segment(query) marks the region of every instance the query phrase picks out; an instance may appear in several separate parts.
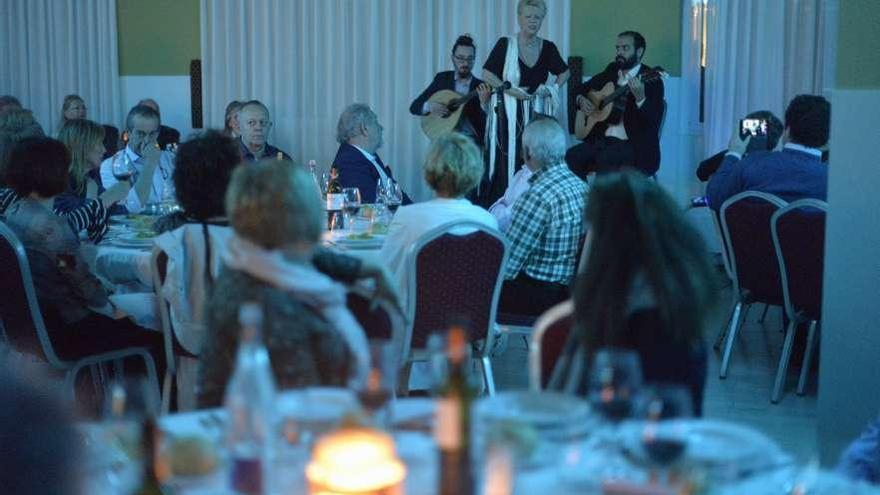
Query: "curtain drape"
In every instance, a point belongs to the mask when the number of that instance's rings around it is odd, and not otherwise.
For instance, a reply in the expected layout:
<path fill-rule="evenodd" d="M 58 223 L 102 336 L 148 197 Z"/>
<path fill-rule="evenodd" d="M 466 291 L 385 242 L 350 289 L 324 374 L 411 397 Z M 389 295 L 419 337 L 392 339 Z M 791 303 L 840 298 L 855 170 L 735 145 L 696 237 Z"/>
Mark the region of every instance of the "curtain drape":
<path fill-rule="evenodd" d="M 0 9 L 0 94 L 11 94 L 20 99 L 25 107 L 31 109 L 48 135 L 57 133 L 63 98 L 68 94 L 78 94 L 86 101 L 89 119 L 118 126 L 122 118 L 117 47 L 116 0 L 1 0 Z"/>
<path fill-rule="evenodd" d="M 837 0 L 738 0 L 708 0 L 708 56 L 706 73 L 705 116 L 705 151 L 707 155 L 726 148 L 733 126 L 738 119 L 752 111 L 765 109 L 773 112 L 782 119 L 787 104 L 795 95 L 803 93 L 822 94 L 833 85 L 833 57 L 827 56 L 835 42 L 834 28 Z"/>
<path fill-rule="evenodd" d="M 298 163 L 315 159 L 321 168 L 328 169 L 337 149 L 336 126 L 339 113 L 351 102 L 369 103 L 385 128 L 385 144 L 378 152 L 407 191 L 420 200 L 431 196 L 422 178 L 421 166 L 429 142 L 421 132 L 418 119 L 407 112 L 410 102 L 427 87 L 436 72 L 451 69 L 450 50 L 458 34 L 471 33 L 477 46 L 476 76 L 498 37 L 517 32 L 515 0 L 264 0 L 201 0 L 201 38 L 204 86 L 203 101 L 206 127 L 222 128 L 225 107 L 230 100 L 259 99 L 269 106 L 275 124 L 269 141 L 291 154 Z M 568 56 L 570 0 L 550 0 L 541 35 L 555 42 L 564 58 Z"/>

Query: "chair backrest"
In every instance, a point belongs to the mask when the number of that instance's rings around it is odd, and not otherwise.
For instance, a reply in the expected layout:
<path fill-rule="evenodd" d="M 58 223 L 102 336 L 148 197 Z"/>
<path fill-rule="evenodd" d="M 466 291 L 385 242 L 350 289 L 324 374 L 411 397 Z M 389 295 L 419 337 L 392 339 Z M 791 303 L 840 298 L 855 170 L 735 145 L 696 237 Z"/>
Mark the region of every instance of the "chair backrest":
<path fill-rule="evenodd" d="M 165 281 L 167 273 L 168 254 L 159 247 L 154 247 L 152 258 L 152 263 L 153 285 L 155 290 L 161 328 L 163 335 L 164 350 L 166 358 L 166 372 L 172 375 L 176 373 L 177 362 L 175 358 L 174 343 L 176 339 L 172 320 L 170 316 L 170 304 L 162 297 L 161 289 Z"/>
<path fill-rule="evenodd" d="M 541 315 L 536 322 L 532 333 L 529 351 L 529 376 L 530 388 L 535 391 L 542 390 L 547 386 L 555 366 L 564 349 L 573 324 L 573 314 L 574 308 L 573 301 L 569 299 L 551 308 Z"/>
<path fill-rule="evenodd" d="M 722 227 L 726 241 L 735 293 L 740 294 L 747 290 L 754 301 L 776 305 L 783 305 L 783 299 L 780 275 L 771 233 L 770 222 L 772 215 L 787 203 L 774 195 L 755 191 L 746 191 L 733 196 L 723 203 L 720 212 Z"/>
<path fill-rule="evenodd" d="M 63 361 L 57 356 L 51 343 L 37 299 L 29 264 L 24 247 L 11 229 L 4 223 L 0 221 L 0 291 L 3 295 L 0 299 L 0 315 L 8 344 L 20 352 L 30 354 L 60 369 L 68 368 L 69 364 Z"/>
<path fill-rule="evenodd" d="M 721 254 L 723 265 L 728 276 L 732 281 L 733 277 L 733 274 L 730 261 L 730 256 L 728 250 L 728 242 L 720 221 L 720 213 L 715 211 L 716 210 L 709 209 L 718 238 L 720 240 Z"/>
<path fill-rule="evenodd" d="M 777 255 L 786 310 L 790 318 L 794 319 L 795 313 L 802 311 L 809 319 L 818 320 L 821 313 L 823 282 L 825 231 L 827 203 L 816 199 L 802 199 L 785 206 L 774 213 L 771 224 L 773 240 Z"/>
<path fill-rule="evenodd" d="M 373 302 L 365 295 L 356 289 L 348 291 L 347 298 L 347 306 L 364 330 L 369 341 L 402 341 L 404 328 L 403 316 L 400 312 L 385 301 L 378 301 L 372 309 Z"/>
<path fill-rule="evenodd" d="M 404 338 L 403 354 L 407 357 L 412 349 L 423 349 L 430 333 L 446 329 L 451 322 L 450 318 L 459 318 L 468 324 L 472 341 L 485 339 L 484 352 L 489 352 L 495 335 L 490 330 L 495 321 L 497 305 L 508 255 L 507 242 L 501 233 L 483 224 L 470 221 L 458 221 L 442 225 L 424 235 L 408 250 L 407 265 L 409 280 L 407 318 L 408 328 Z"/>

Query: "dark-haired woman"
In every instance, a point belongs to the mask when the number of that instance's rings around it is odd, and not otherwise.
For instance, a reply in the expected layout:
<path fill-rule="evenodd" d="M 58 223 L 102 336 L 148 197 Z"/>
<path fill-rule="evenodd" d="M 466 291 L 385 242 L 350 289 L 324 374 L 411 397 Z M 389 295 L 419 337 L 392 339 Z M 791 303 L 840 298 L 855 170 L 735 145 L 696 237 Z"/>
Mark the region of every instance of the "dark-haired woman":
<path fill-rule="evenodd" d="M 127 319 L 115 319 L 105 315 L 114 311 L 103 285 L 89 270 L 79 250 L 79 240 L 67 221 L 52 210 L 55 197 L 66 191 L 68 186 L 70 157 L 69 152 L 61 142 L 47 138 L 35 138 L 22 141 L 12 150 L 7 165 L 5 179 L 20 199 L 7 210 L 6 223 L 22 243 L 26 251 L 40 308 L 55 349 L 61 359 L 70 360 L 93 354 L 129 347 L 145 347 L 152 354 L 160 374 L 164 369 L 163 341 L 159 333 L 141 328 Z"/>
<path fill-rule="evenodd" d="M 704 322 L 717 296 L 715 273 L 700 235 L 686 220 L 681 209 L 656 182 L 633 170 L 599 176 L 591 189 L 586 209 L 586 221 L 590 227 L 585 248 L 586 263 L 574 286 L 575 327 L 551 379 L 551 387 L 574 393 L 585 393 L 591 357 L 602 347 L 612 347 L 636 350 L 641 359 L 645 382 L 680 384 L 690 390 L 696 415 L 700 415 L 706 372 L 707 356 L 703 338 Z"/>

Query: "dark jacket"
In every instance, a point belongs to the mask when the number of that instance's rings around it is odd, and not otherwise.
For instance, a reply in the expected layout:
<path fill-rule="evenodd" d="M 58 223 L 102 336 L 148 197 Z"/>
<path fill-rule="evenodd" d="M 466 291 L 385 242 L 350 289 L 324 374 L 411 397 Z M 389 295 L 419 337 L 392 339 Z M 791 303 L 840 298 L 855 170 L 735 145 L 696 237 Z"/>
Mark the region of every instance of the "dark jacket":
<path fill-rule="evenodd" d="M 418 116 L 428 115 L 422 111 L 425 102 L 438 91 L 445 90 L 455 91 L 455 71 L 444 71 L 436 74 L 432 82 L 412 103 L 410 107 L 410 114 Z M 466 103 L 463 112 L 463 116 L 470 124 L 476 133 L 475 139 L 478 145 L 482 145 L 484 138 L 486 122 L 486 115 L 481 108 L 479 98 L 475 96 Z M 483 81 L 472 75 L 469 91 L 474 91 Z"/>
<path fill-rule="evenodd" d="M 344 142 L 339 148 L 333 163 L 337 167 L 339 175 L 339 181 L 343 188 L 357 187 L 360 191 L 362 203 L 376 203 L 376 188 L 379 178 L 379 174 L 372 162 L 365 157 L 358 148 Z M 377 161 L 389 178 L 394 179 L 391 169 L 383 163 L 379 156 L 375 155 Z M 412 204 L 412 200 L 404 192 L 402 205 Z"/>
<path fill-rule="evenodd" d="M 636 104 L 635 98 L 630 91 L 626 95 L 626 105 L 623 116 L 623 122 L 627 135 L 633 146 L 636 167 L 649 176 L 654 175 L 659 168 L 661 156 L 659 142 L 659 133 L 664 111 L 664 86 L 661 78 L 645 84 L 645 101 L 640 109 Z M 616 84 L 618 77 L 618 70 L 616 64 L 609 64 L 604 71 L 598 74 L 582 85 L 576 94 L 585 96 L 588 91 L 599 90 L 609 82 Z M 591 131 L 587 139 L 604 135 L 608 125 L 604 122 L 600 122 Z M 647 73 L 651 68 L 642 64 L 639 74 Z"/>
<path fill-rule="evenodd" d="M 169 144 L 175 144 L 179 143 L 180 139 L 180 132 L 173 128 L 164 125 L 160 125 L 159 131 L 159 135 L 157 141 L 161 149 L 165 150 Z"/>

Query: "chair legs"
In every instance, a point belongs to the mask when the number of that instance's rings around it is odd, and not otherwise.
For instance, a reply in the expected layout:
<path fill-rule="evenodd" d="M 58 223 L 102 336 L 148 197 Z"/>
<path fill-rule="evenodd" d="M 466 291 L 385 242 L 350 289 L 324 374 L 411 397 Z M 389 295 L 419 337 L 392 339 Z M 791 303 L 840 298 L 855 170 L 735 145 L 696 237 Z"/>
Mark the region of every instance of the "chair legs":
<path fill-rule="evenodd" d="M 809 328 L 806 349 L 797 389 L 797 395 L 803 395 L 807 379 L 810 369 L 813 354 L 815 349 L 817 326 L 817 321 L 811 320 Z"/>
<path fill-rule="evenodd" d="M 488 356 L 482 356 L 481 359 L 481 365 L 484 378 L 486 386 L 487 396 L 495 396 L 495 386 L 493 373 L 491 364 L 490 360 Z"/>
<path fill-rule="evenodd" d="M 778 366 L 775 382 L 771 397 L 771 402 L 775 404 L 779 402 L 782 390 L 785 382 L 787 370 L 791 355 L 795 335 L 798 325 L 797 319 L 792 319 L 786 331 L 784 343 Z"/>
<path fill-rule="evenodd" d="M 737 334 L 748 311 L 749 305 L 742 302 L 737 302 L 733 310 L 729 323 L 729 327 L 726 333 L 727 335 L 724 341 L 724 348 L 719 376 L 722 379 L 726 378 L 729 368 L 730 360 Z"/>

